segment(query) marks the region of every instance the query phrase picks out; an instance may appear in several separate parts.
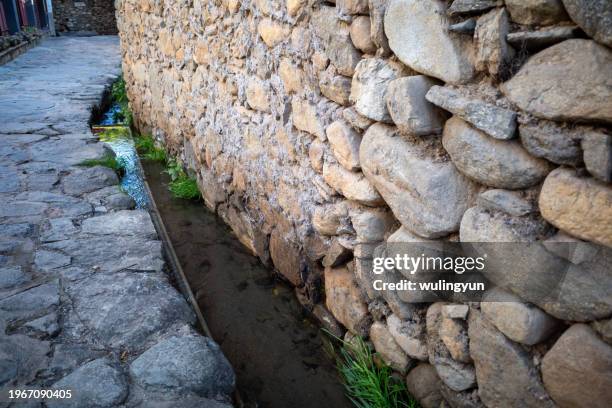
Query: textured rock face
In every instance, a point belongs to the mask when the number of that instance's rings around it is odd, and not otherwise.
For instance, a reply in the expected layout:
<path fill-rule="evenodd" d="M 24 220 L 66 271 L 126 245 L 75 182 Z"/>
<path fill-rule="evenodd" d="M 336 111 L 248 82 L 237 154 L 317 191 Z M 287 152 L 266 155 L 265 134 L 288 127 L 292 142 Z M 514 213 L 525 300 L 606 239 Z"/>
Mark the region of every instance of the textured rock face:
<path fill-rule="evenodd" d="M 325 139 L 323 127 L 317 114 L 317 108 L 309 102 L 296 97 L 292 101 L 291 105 L 293 113 L 294 126 L 298 129 L 316 136 L 322 139 Z"/>
<path fill-rule="evenodd" d="M 418 75 L 399 78 L 390 82 L 387 89 L 386 98 L 386 102 L 389 113 L 393 122 L 401 133 L 418 136 L 422 136 L 440 133 L 443 127 L 444 120 L 446 119 L 444 113 L 426 100 L 425 97 L 431 87 L 435 86 L 438 82 L 424 75 Z"/>
<path fill-rule="evenodd" d="M 468 337 L 465 323 L 459 320 L 443 317 L 440 324 L 439 331 L 440 338 L 448 350 L 452 358 L 456 361 L 466 363 L 470 363 L 472 360 L 469 354 Z"/>
<path fill-rule="evenodd" d="M 520 24 L 531 25 L 550 25 L 567 19 L 568 18 L 561 0 L 506 0 L 505 3 L 512 18 L 512 20 Z"/>
<path fill-rule="evenodd" d="M 510 61 L 514 56 L 514 50 L 507 44 L 506 40 L 509 30 L 509 24 L 508 15 L 505 8 L 490 11 L 479 19 L 475 28 L 476 53 L 475 62 L 475 68 L 480 71 L 487 70 L 493 76 L 497 76 L 506 73 Z"/>
<path fill-rule="evenodd" d="M 574 39 L 566 41 L 548 48 L 532 57 L 513 78 L 503 85 L 502 89 L 508 98 L 522 109 L 538 117 L 557 121 L 572 120 L 612 122 L 612 80 L 605 72 L 612 62 L 612 51 L 594 41 Z"/>
<path fill-rule="evenodd" d="M 6 267 L 1 269 L 2 271 L 0 278 L 0 289 L 6 289 L 26 282 L 29 280 L 26 274 L 22 271 L 21 267 Z"/>
<path fill-rule="evenodd" d="M 542 362 L 542 373 L 544 384 L 554 401 L 560 406 L 578 406 L 607 407 L 612 397 L 612 347 L 602 341 L 592 329 L 582 324 L 576 324 L 569 328 L 558 340 L 545 356 Z"/>
<path fill-rule="evenodd" d="M 368 58 L 361 61 L 356 68 L 351 88 L 350 100 L 355 103 L 355 109 L 362 115 L 370 119 L 377 121 L 390 122 L 391 120 L 385 101 L 388 83 L 397 78 L 401 75 L 401 67 L 388 63 L 384 60 L 376 58 Z"/>
<path fill-rule="evenodd" d="M 351 79 L 338 75 L 328 74 L 330 75 L 322 75 L 319 81 L 319 85 L 322 94 L 331 100 L 341 105 L 348 105 L 351 86 Z M 297 86 L 294 90 L 299 91 L 301 87 Z M 328 70 L 327 72 L 332 70 Z"/>
<path fill-rule="evenodd" d="M 571 19 L 579 25 L 586 33 L 597 41 L 608 46 L 612 46 L 612 5 L 609 1 L 603 0 L 588 1 L 582 0 L 563 0 L 563 3 Z"/>
<path fill-rule="evenodd" d="M 350 232 L 352 228 L 348 216 L 348 210 L 346 205 L 340 204 L 338 205 L 330 205 L 322 207 L 318 207 L 313 216 L 313 226 L 320 234 L 332 236 Z"/>
<path fill-rule="evenodd" d="M 469 305 L 444 305 L 442 308 L 442 315 L 447 318 L 452 319 L 460 319 L 464 320 L 467 318 L 469 311 Z"/>
<path fill-rule="evenodd" d="M 518 345 L 509 340 L 478 312 L 471 311 L 469 323 L 470 350 L 476 369 L 476 375 L 478 379 L 480 397 L 486 406 L 554 407 L 554 405 L 543 386 L 529 357 Z"/>
<path fill-rule="evenodd" d="M 363 300 L 359 289 L 352 273 L 346 267 L 336 268 L 337 269 L 327 268 L 325 272 L 326 307 L 330 310 L 334 317 L 355 334 L 363 335 L 368 315 L 367 307 Z"/>
<path fill-rule="evenodd" d="M 604 341 L 609 344 L 612 344 L 612 319 L 605 319 L 593 322 L 591 326 Z"/>
<path fill-rule="evenodd" d="M 290 30 L 286 27 L 269 19 L 261 21 L 258 26 L 258 31 L 262 39 L 269 47 L 273 48 L 284 40 L 285 40 Z"/>
<path fill-rule="evenodd" d="M 148 212 L 144 210 L 127 210 L 125 211 L 118 211 L 112 214 L 89 218 L 83 221 L 81 225 L 81 232 L 86 234 L 120 236 L 138 236 L 150 239 L 155 239 L 157 234 Z"/>
<path fill-rule="evenodd" d="M 446 235 L 457 230 L 461 215 L 469 205 L 477 187 L 459 174 L 450 162 L 442 160 L 432 160 L 427 152 L 428 146 L 412 144 L 394 132 L 393 128 L 380 125 L 372 125 L 365 134 L 360 149 L 360 158 L 364 173 L 380 193 L 404 227 L 423 237 L 432 238 Z M 433 151 L 439 151 L 435 145 Z"/>
<path fill-rule="evenodd" d="M 558 322 L 553 318 L 537 308 L 523 303 L 519 298 L 509 293 L 505 293 L 495 290 L 495 293 L 491 292 L 483 300 L 481 307 L 482 312 L 486 318 L 490 321 L 503 333 L 510 339 L 522 344 L 533 345 L 547 338 L 558 326 Z"/>
<path fill-rule="evenodd" d="M 340 121 L 338 121 L 331 124 L 326 130 L 326 134 L 330 144 L 333 153 L 340 164 L 348 170 L 354 171 L 360 169 L 359 154 L 359 148 L 361 141 L 361 136 L 347 125 Z"/>
<path fill-rule="evenodd" d="M 276 268 L 282 276 L 294 285 L 298 286 L 303 283 L 301 273 L 299 251 L 291 241 L 292 233 L 290 227 L 280 223 L 271 233 L 269 243 L 269 248 L 270 256 Z"/>
<path fill-rule="evenodd" d="M 331 62 L 336 68 L 341 75 L 352 76 L 355 68 L 360 58 L 360 53 L 353 45 L 350 38 L 350 29 L 347 24 L 337 19 L 334 8 L 323 6 L 313 16 L 313 23 L 316 28 L 315 32 L 321 39 L 324 45 L 327 56 Z"/>
<path fill-rule="evenodd" d="M 612 136 L 600 132 L 592 131 L 584 134 L 581 145 L 583 152 L 583 160 L 588 171 L 596 178 L 601 181 L 609 183 L 612 182 Z"/>
<path fill-rule="evenodd" d="M 368 4 L 367 0 L 337 0 L 336 4 L 338 8 L 341 13 L 346 13 L 352 15 L 362 14 L 367 13 L 368 9 Z"/>
<path fill-rule="evenodd" d="M 390 48 L 400 60 L 415 71 L 452 83 L 460 83 L 469 80 L 473 75 L 474 69 L 468 57 L 470 50 L 468 44 L 459 39 L 449 35 L 446 30 L 449 25 L 444 15 L 445 11 L 445 5 L 443 1 L 433 0 L 424 1 L 414 0 L 390 0 L 386 10 L 384 24 L 385 32 L 388 38 Z"/>
<path fill-rule="evenodd" d="M 246 93 L 247 99 L 248 104 L 252 109 L 265 112 L 269 111 L 269 102 L 267 99 L 267 91 L 261 83 L 257 81 L 252 81 L 248 84 Z"/>
<path fill-rule="evenodd" d="M 561 320 L 590 321 L 606 317 L 612 310 L 612 302 L 607 294 L 612 282 L 605 265 L 611 257 L 610 249 L 587 243 L 583 254 L 575 259 L 571 256 L 569 265 L 565 256 L 558 256 L 553 252 L 555 247 L 539 244 L 530 246 L 521 246 L 521 251 L 511 257 L 503 254 L 513 246 L 505 246 L 488 245 L 490 263 L 486 273 L 487 278 L 498 286 L 506 288 L 519 296 L 524 300 L 536 305 L 551 315 Z M 547 227 L 543 223 L 529 217 L 508 217 L 498 213 L 493 213 L 474 207 L 466 212 L 461 226 L 460 241 L 477 242 L 535 242 L 538 236 L 546 236 Z M 549 297 L 547 288 L 551 288 L 551 284 L 559 289 L 557 296 Z M 563 280 L 559 283 L 559 271 L 563 271 Z"/>
<path fill-rule="evenodd" d="M 370 22 L 371 22 L 370 29 L 370 33 L 372 41 L 381 51 L 382 56 L 391 54 L 391 50 L 389 49 L 388 40 L 384 30 L 384 16 L 387 4 L 387 0 L 369 0 Z"/>
<path fill-rule="evenodd" d="M 497 211 L 501 211 L 512 216 L 516 216 L 518 217 L 530 214 L 536 212 L 536 209 L 533 203 L 519 196 L 517 193 L 506 190 L 495 189 L 493 190 L 489 190 L 481 194 L 478 199 L 478 204 L 487 209 Z"/>
<path fill-rule="evenodd" d="M 374 53 L 377 49 L 375 44 L 372 40 L 371 35 L 371 22 L 370 17 L 364 16 L 358 16 L 352 21 L 350 29 L 350 33 L 351 39 L 356 48 L 360 49 L 362 52 L 370 54 Z"/>
<path fill-rule="evenodd" d="M 476 385 L 476 378 L 474 368 L 473 366 L 460 363 L 450 357 L 437 358 L 437 357 L 432 360 L 437 373 L 446 387 L 455 392 L 461 392 L 470 389 Z"/>
<path fill-rule="evenodd" d="M 409 357 L 423 361 L 427 361 L 427 346 L 425 336 L 425 330 L 424 325 L 420 322 L 404 322 L 397 316 L 393 314 L 387 317 L 387 324 L 389 332 L 397 343 Z"/>
<path fill-rule="evenodd" d="M 374 206 L 382 204 L 382 200 L 378 192 L 364 175 L 360 173 L 352 172 L 337 164 L 325 162 L 323 169 L 323 176 L 325 180 L 329 185 L 348 199 L 360 202 L 365 205 L 369 205 Z"/>
<path fill-rule="evenodd" d="M 536 31 L 521 31 L 510 33 L 506 37 L 509 44 L 516 48 L 524 47 L 530 51 L 537 51 L 569 39 L 578 37 L 578 27 L 574 26 L 554 26 L 552 27 L 546 27 Z"/>
<path fill-rule="evenodd" d="M 332 332 L 371 336 L 377 350 L 400 371 L 411 367 L 412 360 L 430 363 L 408 371 L 407 382 L 423 406 L 481 407 L 552 406 L 542 383 L 541 359 L 570 326 L 582 321 L 609 340 L 608 320 L 612 313 L 610 261 L 610 160 L 610 50 L 604 41 L 610 26 L 606 2 L 542 0 L 341 0 L 322 2 L 258 0 L 249 5 L 234 1 L 182 4 L 121 0 L 117 4 L 124 56 L 124 75 L 138 128 L 151 132 L 197 174 L 206 204 L 225 219 L 244 243 L 297 288 L 298 297 Z M 417 293 L 374 291 L 373 260 L 384 252 L 382 245 L 423 242 L 433 245 L 447 242 L 495 242 L 489 250 L 487 278 L 517 298 L 507 302 L 472 303 L 457 294 L 445 305 L 418 304 Z M 111 252 L 117 261 L 102 265 L 108 271 L 126 266 L 123 256 L 147 270 L 158 271 L 161 266 L 155 246 L 121 236 L 120 245 L 144 245 L 147 254 L 139 257 L 99 241 L 101 249 L 62 244 L 63 229 L 80 228 L 80 224 L 55 220 L 44 238 L 49 240 L 37 258 L 53 273 L 74 260 L 91 265 L 101 258 L 100 252 Z M 34 178 L 21 172 L 29 153 L 45 159 L 45 151 L 19 148 L 5 153 L 14 160 L 0 174 L 7 192 Z M 49 211 L 55 203 L 23 195 L 18 203 L 0 204 L 0 221 L 16 215 L 25 224 L 34 213 Z M 70 151 L 70 160 L 77 162 L 88 145 L 65 145 L 46 139 L 42 143 L 54 152 Z M 37 172 L 41 189 L 60 181 Z M 28 330 L 46 329 L 52 317 L 28 324 Z M 77 201 L 86 201 L 89 182 L 80 182 Z M 86 176 L 96 183 L 107 183 L 98 169 Z M 407 277 L 396 271 L 382 278 L 390 283 Z M 93 212 L 91 205 L 76 204 L 69 211 Z M 566 239 L 576 248 L 571 254 L 559 247 Z M 511 257 L 498 248 L 520 244 Z M 551 283 L 557 290 L 552 298 L 541 294 Z M 20 281 L 20 273 L 13 269 L 7 282 Z"/>
<path fill-rule="evenodd" d="M 384 324 L 380 322 L 376 322 L 371 326 L 369 335 L 377 351 L 385 362 L 393 368 L 401 373 L 405 373 L 407 370 L 411 362 L 410 360 L 402 349 L 393 338 Z"/>
<path fill-rule="evenodd" d="M 582 162 L 580 143 L 583 138 L 584 132 L 581 127 L 571 128 L 554 122 L 534 120 L 522 120 L 519 128 L 520 138 L 522 144 L 529 153 L 534 156 L 544 158 L 556 164 L 563 164 L 573 166 L 579 166 Z"/>
<path fill-rule="evenodd" d="M 461 392 L 471 388 L 475 385 L 476 379 L 474 368 L 471 364 L 466 364 L 455 360 L 446 346 L 441 337 L 440 331 L 443 320 L 442 311 L 443 303 L 438 302 L 433 304 L 427 309 L 426 322 L 428 340 L 427 343 L 429 359 L 430 364 L 434 366 L 439 377 L 446 387 L 455 392 Z"/>
<path fill-rule="evenodd" d="M 69 389 L 73 390 L 75 398 L 64 401 L 56 400 L 55 399 L 46 404 L 51 407 L 60 407 L 64 406 L 75 407 L 107 407 L 121 404 L 128 395 L 128 385 L 125 376 L 115 367 L 107 361 L 103 359 L 98 359 L 84 365 L 79 368 L 53 385 L 53 389 L 64 390 Z"/>
<path fill-rule="evenodd" d="M 96 190 L 105 187 L 118 184 L 119 181 L 115 172 L 111 169 L 100 166 L 96 166 L 89 169 L 82 170 L 71 174 L 63 179 L 64 187 L 64 193 L 72 195 L 78 195 Z"/>
<path fill-rule="evenodd" d="M 354 206 L 349 212 L 351 225 L 355 231 L 355 235 L 358 243 L 377 243 L 383 241 L 393 229 L 396 223 L 394 218 L 390 211 L 380 208 L 369 208 L 361 206 L 360 207 Z"/>
<path fill-rule="evenodd" d="M 612 227 L 611 218 L 612 188 L 591 178 L 578 177 L 573 170 L 559 168 L 550 173 L 545 181 L 540 195 L 539 206 L 543 217 L 559 228 L 566 231 L 575 236 L 603 244 L 612 247 Z"/>
<path fill-rule="evenodd" d="M 113 347 L 145 343 L 148 338 L 159 331 L 167 328 L 178 321 L 186 323 L 193 323 L 196 319 L 184 300 L 177 292 L 173 296 L 161 299 L 161 294 L 170 291 L 171 286 L 166 279 L 155 275 L 126 273 L 117 276 L 97 275 L 91 279 L 76 285 L 71 293 L 74 298 L 74 311 L 86 327 L 95 332 L 99 340 Z M 154 308 L 146 307 L 154 299 L 159 299 L 158 307 Z M 99 312 L 107 307 L 110 312 L 103 314 Z M 117 277 L 126 278 L 121 282 Z"/>
<path fill-rule="evenodd" d="M 448 9 L 447 14 L 452 16 L 457 15 L 464 14 L 468 14 L 486 11 L 492 8 L 502 5 L 502 2 L 498 0 L 454 0 Z"/>
<path fill-rule="evenodd" d="M 420 364 L 410 371 L 406 379 L 408 391 L 418 400 L 422 407 L 427 408 L 438 408 L 443 400 L 440 390 L 440 380 L 434 367 L 428 364 Z"/>
<path fill-rule="evenodd" d="M 467 176 L 476 181 L 492 187 L 510 189 L 515 189 L 531 187 L 541 181 L 548 173 L 550 169 L 547 163 L 543 160 L 532 157 L 516 141 L 501 141 L 494 139 L 471 127 L 457 116 L 447 121 L 442 142 L 446 150 L 459 170 Z"/>
<path fill-rule="evenodd" d="M 208 338 L 194 335 L 171 336 L 161 341 L 146 351 L 130 364 L 130 372 L 138 384 L 148 389 L 162 391 L 175 387 L 184 392 L 192 392 L 201 396 L 214 397 L 220 393 L 228 395 L 233 391 L 235 383 L 234 374 L 229 363 L 221 352 L 219 346 Z M 177 349 L 183 351 L 179 354 L 174 353 Z"/>
<path fill-rule="evenodd" d="M 330 247 L 327 253 L 321 262 L 323 267 L 327 267 L 334 268 L 340 266 L 344 264 L 352 258 L 352 252 L 348 249 L 341 245 L 338 241 L 334 241 Z"/>
<path fill-rule="evenodd" d="M 501 108 L 483 101 L 462 96 L 459 92 L 450 88 L 438 86 L 432 86 L 426 95 L 427 100 L 436 105 L 450 112 L 471 124 L 478 129 L 497 139 L 505 140 L 513 138 L 516 128 L 516 113 L 507 109 Z"/>

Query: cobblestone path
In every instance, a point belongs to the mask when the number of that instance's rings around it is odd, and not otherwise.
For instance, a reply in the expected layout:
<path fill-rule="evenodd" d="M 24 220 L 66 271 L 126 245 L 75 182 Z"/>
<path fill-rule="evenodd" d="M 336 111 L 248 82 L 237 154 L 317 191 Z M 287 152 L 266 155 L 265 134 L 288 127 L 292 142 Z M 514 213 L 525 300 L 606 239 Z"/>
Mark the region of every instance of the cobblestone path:
<path fill-rule="evenodd" d="M 143 210 L 133 210 L 133 200 L 119 189 L 117 175 L 109 168 L 79 166 L 84 160 L 103 157 L 109 150 L 91 134 L 88 123 L 92 106 L 99 102 L 104 90 L 120 73 L 119 43 L 116 37 L 51 38 L 0 69 L 0 406 L 97 407 L 226 407 L 235 383 L 233 371 L 215 343 L 194 331 L 195 317 L 187 302 L 168 282 L 160 243 L 148 213 Z M 71 390 L 72 399 L 10 402 L 9 390 L 42 389 Z"/>

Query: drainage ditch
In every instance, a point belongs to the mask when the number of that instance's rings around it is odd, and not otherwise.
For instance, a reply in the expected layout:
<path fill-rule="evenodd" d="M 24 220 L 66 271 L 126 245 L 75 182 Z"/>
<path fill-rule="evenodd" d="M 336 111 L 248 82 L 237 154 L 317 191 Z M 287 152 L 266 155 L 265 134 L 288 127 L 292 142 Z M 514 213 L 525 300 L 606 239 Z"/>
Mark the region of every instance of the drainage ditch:
<path fill-rule="evenodd" d="M 112 105 L 99 122 L 102 127 L 92 127 L 115 152 L 126 171 L 120 185 L 134 198 L 139 208 L 147 208 L 159 215 L 183 274 L 199 310 L 205 319 L 204 330 L 210 332 L 234 367 L 242 406 L 250 407 L 293 408 L 350 407 L 332 359 L 325 351 L 326 340 L 318 327 L 309 320 L 290 287 L 275 278 L 271 271 L 262 265 L 258 259 L 247 251 L 224 223 L 200 202 L 174 198 L 168 190 L 170 179 L 162 163 L 143 161 L 141 166 L 128 128 L 115 125 L 113 111 L 116 107 Z M 153 204 L 148 194 L 147 185 L 152 194 Z"/>

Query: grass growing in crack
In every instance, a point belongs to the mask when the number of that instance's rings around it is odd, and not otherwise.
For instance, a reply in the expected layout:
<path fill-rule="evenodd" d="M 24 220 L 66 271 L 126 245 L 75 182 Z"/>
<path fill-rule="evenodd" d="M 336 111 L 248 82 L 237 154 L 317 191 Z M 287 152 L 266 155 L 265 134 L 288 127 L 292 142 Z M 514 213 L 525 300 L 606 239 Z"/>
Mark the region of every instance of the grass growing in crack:
<path fill-rule="evenodd" d="M 193 200 L 198 200 L 202 197 L 196 181 L 194 178 L 188 176 L 181 165 L 176 160 L 169 160 L 167 163 L 167 169 L 164 171 L 169 174 L 171 179 L 169 186 L 169 190 L 174 197 L 179 198 Z"/>
<path fill-rule="evenodd" d="M 347 342 L 328 332 L 327 333 L 340 342 L 341 346 L 336 355 L 337 366 L 345 386 L 347 396 L 356 407 L 361 408 L 419 408 L 418 402 L 408 393 L 405 383 L 393 377 L 391 368 L 384 364 L 377 364 L 374 360 L 375 355 L 368 344 L 360 337 L 356 337 L 351 342 Z"/>
<path fill-rule="evenodd" d="M 138 135 L 134 137 L 135 147 L 140 156 L 146 160 L 162 162 L 166 164 L 165 172 L 170 176 L 171 180 L 169 184 L 169 189 L 172 195 L 177 198 L 192 200 L 199 200 L 201 197 L 201 193 L 198 187 L 196 179 L 188 175 L 183 168 L 181 164 L 174 159 L 168 157 L 164 149 L 156 146 L 152 135 Z"/>
<path fill-rule="evenodd" d="M 119 174 L 125 171 L 125 166 L 123 162 L 115 157 L 115 155 L 109 153 L 98 159 L 91 159 L 85 160 L 78 165 L 86 167 L 103 166 L 112 169 Z"/>
<path fill-rule="evenodd" d="M 179 198 L 193 200 L 198 200 L 201 198 L 201 194 L 197 184 L 196 180 L 192 178 L 185 179 L 181 179 L 171 182 L 169 186 L 169 189 L 173 196 Z"/>
<path fill-rule="evenodd" d="M 120 109 L 118 113 L 116 114 L 115 121 L 120 122 L 128 126 L 131 126 L 133 120 L 132 113 L 129 107 L 129 102 L 126 90 L 126 85 L 122 75 L 113 83 L 111 90 L 111 95 L 113 100 L 119 105 Z"/>
<path fill-rule="evenodd" d="M 154 140 L 151 135 L 138 135 L 134 137 L 135 147 L 140 156 L 144 159 L 153 161 L 166 162 L 168 158 L 164 149 L 156 146 Z"/>

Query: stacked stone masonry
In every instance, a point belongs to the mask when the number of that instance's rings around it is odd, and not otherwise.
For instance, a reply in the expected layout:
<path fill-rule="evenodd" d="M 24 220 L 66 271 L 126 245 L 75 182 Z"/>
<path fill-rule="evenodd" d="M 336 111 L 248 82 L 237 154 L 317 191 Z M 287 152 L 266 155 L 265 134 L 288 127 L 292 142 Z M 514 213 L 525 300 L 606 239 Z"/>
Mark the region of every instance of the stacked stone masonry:
<path fill-rule="evenodd" d="M 124 73 L 138 128 L 151 133 L 196 175 L 207 206 L 222 217 L 246 246 L 296 287 L 297 296 L 325 325 L 342 334 L 338 321 L 350 333 L 368 337 L 382 357 L 397 371 L 406 375 L 407 386 L 424 407 L 606 407 L 612 399 L 612 131 L 612 5 L 609 1 L 561 0 L 339 0 L 328 2 L 309 0 L 236 0 L 188 1 L 117 0 L 117 18 L 122 44 Z M 545 303 L 516 282 L 511 293 L 499 293 L 507 302 L 417 304 L 373 291 L 368 270 L 374 247 L 385 242 L 413 242 L 428 240 L 484 242 L 576 242 L 597 255 L 594 264 L 585 264 L 571 276 L 559 301 Z"/>
<path fill-rule="evenodd" d="M 52 0 L 52 4 L 56 30 L 61 33 L 72 32 L 81 32 L 94 33 L 100 35 L 113 35 L 117 34 L 117 29 L 115 15 L 114 0 Z"/>

